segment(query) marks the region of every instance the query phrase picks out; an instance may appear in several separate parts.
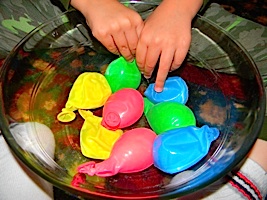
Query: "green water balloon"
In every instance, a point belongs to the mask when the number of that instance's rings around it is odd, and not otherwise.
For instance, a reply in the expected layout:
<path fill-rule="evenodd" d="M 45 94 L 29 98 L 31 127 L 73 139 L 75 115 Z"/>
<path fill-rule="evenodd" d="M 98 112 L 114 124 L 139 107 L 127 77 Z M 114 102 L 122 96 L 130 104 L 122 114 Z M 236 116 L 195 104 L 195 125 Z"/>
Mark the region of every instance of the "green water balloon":
<path fill-rule="evenodd" d="M 190 126 L 195 126 L 196 124 L 196 120 L 194 115 L 191 109 L 185 105 L 177 102 L 163 102 L 156 104 L 149 109 L 145 114 L 148 122 L 153 131 L 157 134 L 160 134 L 167 131 L 172 129 Z"/>
<path fill-rule="evenodd" d="M 121 89 L 126 88 L 131 88 L 136 89 L 139 87 L 141 80 L 141 73 L 138 68 L 135 60 L 131 62 L 129 62 L 122 57 L 118 57 L 120 58 L 116 59 L 109 64 L 104 75 L 106 78 L 111 88 L 112 92 L 113 93 Z"/>

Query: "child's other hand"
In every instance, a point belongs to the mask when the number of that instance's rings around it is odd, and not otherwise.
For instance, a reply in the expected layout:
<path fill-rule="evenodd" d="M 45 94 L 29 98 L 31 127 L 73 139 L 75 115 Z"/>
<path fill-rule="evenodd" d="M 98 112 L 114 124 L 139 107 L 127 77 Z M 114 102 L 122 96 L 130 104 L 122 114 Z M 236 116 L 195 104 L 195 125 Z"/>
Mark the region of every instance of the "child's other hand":
<path fill-rule="evenodd" d="M 162 91 L 168 72 L 177 69 L 182 63 L 189 49 L 191 41 L 191 21 L 199 9 L 195 9 L 192 11 L 182 4 L 181 2 L 189 1 L 191 0 L 164 0 L 148 18 L 145 22 L 145 24 L 140 36 L 137 48 L 136 55 L 137 64 L 146 78 L 150 77 L 159 58 L 159 68 L 157 74 L 155 85 L 155 91 L 160 92 Z M 197 4 L 198 8 L 202 5 L 201 4 Z"/>
<path fill-rule="evenodd" d="M 128 8 L 120 3 L 116 0 L 88 0 L 86 9 L 82 9 L 81 11 L 85 17 L 89 26 L 92 30 L 92 34 L 111 52 L 115 54 L 119 54 L 123 56 L 126 60 L 131 61 L 134 59 L 136 53 L 136 49 L 140 33 L 143 27 L 144 23 L 142 19 L 138 13 Z"/>

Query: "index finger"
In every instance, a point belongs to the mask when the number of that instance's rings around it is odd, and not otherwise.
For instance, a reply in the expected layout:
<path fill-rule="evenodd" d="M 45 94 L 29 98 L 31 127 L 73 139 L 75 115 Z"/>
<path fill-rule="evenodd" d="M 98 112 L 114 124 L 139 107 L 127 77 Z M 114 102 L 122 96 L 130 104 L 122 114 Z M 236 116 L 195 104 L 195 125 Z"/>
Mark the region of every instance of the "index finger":
<path fill-rule="evenodd" d="M 163 88 L 164 88 L 164 84 L 170 70 L 173 60 L 174 55 L 174 51 L 170 50 L 166 51 L 162 51 L 160 58 L 159 66 L 157 74 L 156 79 L 154 90 L 157 92 L 162 92 Z"/>

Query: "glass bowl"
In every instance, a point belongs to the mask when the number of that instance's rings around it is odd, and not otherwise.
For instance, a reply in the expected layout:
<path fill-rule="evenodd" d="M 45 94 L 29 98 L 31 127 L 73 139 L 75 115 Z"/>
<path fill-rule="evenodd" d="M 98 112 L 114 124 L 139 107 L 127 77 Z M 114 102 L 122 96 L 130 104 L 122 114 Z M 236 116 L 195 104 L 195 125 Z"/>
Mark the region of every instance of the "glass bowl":
<path fill-rule="evenodd" d="M 1 101 L 0 120 L 1 130 L 7 142 L 17 157 L 36 173 L 60 189 L 84 198 L 104 198 L 131 199 L 170 198 L 185 196 L 207 186 L 225 175 L 239 163 L 243 160 L 257 138 L 263 122 L 265 106 L 265 95 L 260 75 L 254 63 L 245 50 L 226 33 L 214 24 L 201 16 L 197 17 L 193 24 L 192 33 L 192 43 L 186 60 L 178 70 L 171 72 L 169 76 L 179 75 L 188 83 L 189 93 L 189 99 L 187 104 L 196 116 L 197 126 L 207 125 L 218 128 L 220 132 L 219 138 L 211 144 L 208 154 L 199 162 L 184 172 L 172 175 L 162 172 L 153 166 L 141 172 L 133 173 L 120 173 L 114 176 L 105 178 L 94 176 L 86 176 L 83 183 L 76 185 L 71 184 L 74 177 L 79 178 L 76 169 L 78 165 L 89 160 L 81 154 L 79 136 L 79 132 L 84 121 L 78 115 L 74 121 L 69 123 L 59 122 L 56 117 L 64 106 L 73 83 L 82 72 L 94 72 L 103 73 L 110 62 L 118 57 L 108 52 L 92 35 L 81 15 L 75 11 L 69 11 L 38 27 L 24 38 L 12 51 L 1 68 Z M 147 86 L 149 82 L 153 82 L 155 78 L 154 76 L 148 81 L 143 79 L 138 90 L 142 93 Z M 148 126 L 144 117 L 131 127 L 139 127 Z M 101 116 L 101 109 L 94 109 L 93 114 Z"/>

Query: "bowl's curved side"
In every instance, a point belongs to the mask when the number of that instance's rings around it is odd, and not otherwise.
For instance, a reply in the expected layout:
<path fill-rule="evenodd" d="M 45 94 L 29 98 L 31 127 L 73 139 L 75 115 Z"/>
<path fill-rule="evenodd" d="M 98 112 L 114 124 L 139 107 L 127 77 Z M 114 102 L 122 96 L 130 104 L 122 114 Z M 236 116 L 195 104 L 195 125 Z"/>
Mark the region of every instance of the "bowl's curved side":
<path fill-rule="evenodd" d="M 193 37 L 187 62 L 191 63 L 202 68 L 208 69 L 217 79 L 223 79 L 228 77 L 224 75 L 237 76 L 243 80 L 244 85 L 239 88 L 245 91 L 244 96 L 246 100 L 243 102 L 246 107 L 241 107 L 236 110 L 236 107 L 229 108 L 227 118 L 230 119 L 221 129 L 221 141 L 217 148 L 207 162 L 203 166 L 196 170 L 195 178 L 184 184 L 183 187 L 171 192 L 175 196 L 189 194 L 191 188 L 200 189 L 212 183 L 225 175 L 243 160 L 255 142 L 263 124 L 265 108 L 265 94 L 262 80 L 258 70 L 254 62 L 250 56 L 242 46 L 242 45 L 232 39 L 231 35 L 209 20 L 201 16 L 197 16 L 199 17 L 195 22 L 193 26 Z M 239 104 L 243 100 L 233 99 L 233 103 Z M 241 110 L 245 112 L 240 116 L 234 116 Z M 232 99 L 228 95 L 226 102 Z M 235 87 L 234 84 L 229 83 L 229 86 Z M 171 184 L 172 188 L 176 184 Z M 233 123 L 231 119 L 235 118 Z M 236 97 L 239 95 L 235 93 Z M 194 176 L 194 174 L 189 175 Z"/>
<path fill-rule="evenodd" d="M 253 61 L 240 44 L 236 43 L 227 33 L 201 16 L 196 19 L 192 31 L 192 42 L 185 66 L 169 75 L 179 75 L 187 81 L 191 95 L 188 104 L 196 116 L 199 126 L 206 124 L 218 127 L 221 133 L 220 137 L 211 147 L 211 151 L 203 160 L 193 167 L 183 180 L 176 176 L 162 173 L 153 168 L 139 174 L 121 175 L 106 179 L 98 178 L 87 178 L 87 182 L 79 187 L 75 187 L 70 184 L 75 173 L 75 168 L 78 164 L 86 161 L 79 151 L 79 129 L 84 121 L 78 118 L 74 124 L 61 124 L 55 118 L 64 104 L 74 80 L 83 72 L 88 71 L 103 73 L 110 62 L 116 57 L 108 52 L 92 35 L 85 22 L 81 20 L 80 14 L 74 11 L 70 11 L 40 26 L 24 38 L 13 50 L 5 61 L 0 73 L 0 103 L 0 124 L 1 130 L 8 144 L 17 156 L 36 173 L 60 188 L 85 197 L 92 197 L 131 199 L 152 198 L 160 197 L 167 198 L 183 196 L 202 188 L 222 177 L 241 161 L 246 155 L 256 140 L 262 126 L 265 110 L 265 95 L 260 75 Z M 48 155 L 43 144 L 34 149 L 38 154 L 24 148 L 23 144 L 19 144 L 10 126 L 16 123 L 22 124 L 26 122 L 38 122 L 44 124 L 52 130 L 56 145 L 55 150 L 55 160 Z M 32 140 L 37 140 L 37 144 L 40 144 L 40 138 L 36 137 L 38 126 L 32 125 L 33 133 L 26 135 Z M 147 176 L 155 185 L 148 185 Z M 144 118 L 143 122 L 135 126 L 143 126 Z M 143 188 L 138 187 L 141 183 Z M 95 111 L 97 115 L 100 111 Z M 145 177 L 144 181 L 139 181 Z"/>

